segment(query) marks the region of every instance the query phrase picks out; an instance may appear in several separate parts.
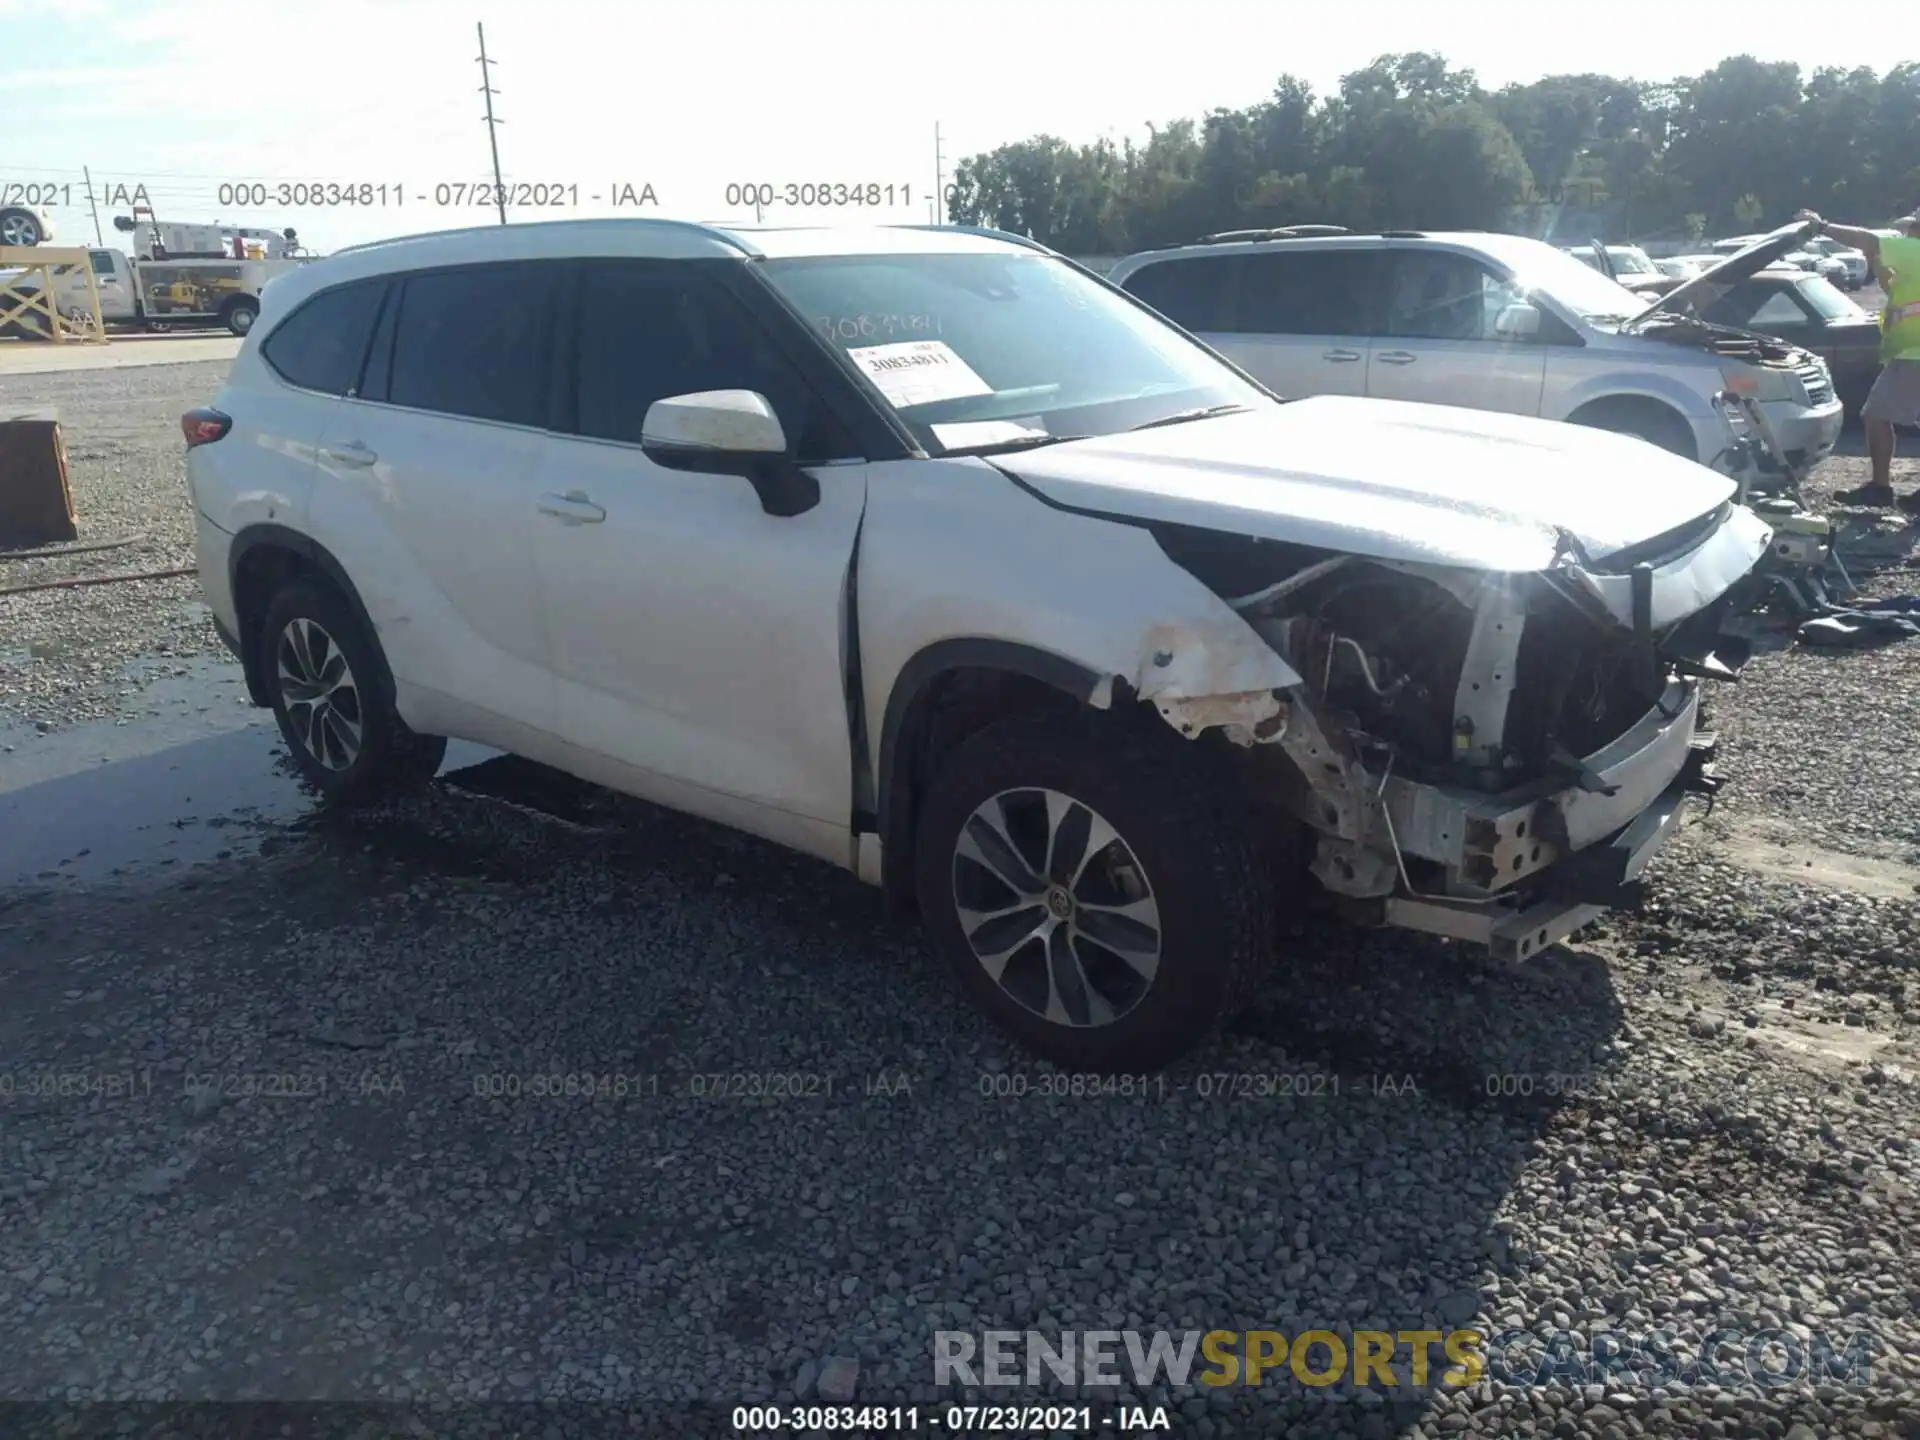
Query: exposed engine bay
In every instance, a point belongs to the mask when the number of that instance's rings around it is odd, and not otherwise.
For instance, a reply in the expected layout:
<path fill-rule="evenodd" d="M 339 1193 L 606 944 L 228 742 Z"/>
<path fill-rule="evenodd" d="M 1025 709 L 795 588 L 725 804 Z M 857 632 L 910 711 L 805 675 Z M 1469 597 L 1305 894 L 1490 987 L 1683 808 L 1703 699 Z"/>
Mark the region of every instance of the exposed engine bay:
<path fill-rule="evenodd" d="M 1635 332 L 1650 338 L 1708 351 L 1717 356 L 1757 365 L 1793 369 L 1813 358 L 1811 354 L 1784 341 L 1756 333 L 1706 321 L 1683 309 L 1679 312 L 1662 312 L 1635 326 Z"/>
<path fill-rule="evenodd" d="M 1242 740 L 1251 791 L 1304 821 L 1315 837 L 1311 872 L 1333 893 L 1419 910 L 1445 934 L 1455 912 L 1525 898 L 1528 880 L 1595 842 L 1624 832 L 1670 787 L 1709 791 L 1711 738 L 1697 734 L 1699 679 L 1731 679 L 1749 652 L 1720 631 L 1732 593 L 1656 629 L 1650 592 L 1652 571 L 1699 545 L 1721 517 L 1711 514 L 1614 560 L 1517 575 L 1451 571 L 1169 527 L 1154 532 L 1168 554 L 1221 596 L 1300 676 L 1273 745 Z M 1624 877 L 1560 885 L 1560 913 L 1619 904 Z M 1635 624 L 1623 624 L 1582 581 L 1590 572 L 1634 587 Z"/>

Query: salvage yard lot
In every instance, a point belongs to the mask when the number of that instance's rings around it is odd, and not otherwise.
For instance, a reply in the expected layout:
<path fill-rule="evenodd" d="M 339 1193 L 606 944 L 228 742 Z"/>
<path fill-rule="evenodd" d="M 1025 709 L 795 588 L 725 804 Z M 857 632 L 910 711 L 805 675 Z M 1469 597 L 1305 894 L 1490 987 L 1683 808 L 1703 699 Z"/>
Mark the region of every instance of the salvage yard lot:
<path fill-rule="evenodd" d="M 1870 1382 L 1759 1398 L 1605 1385 L 1502 1386 L 1381 1405 L 1326 1404 L 1300 1386 L 1163 1395 L 1184 1434 L 1900 1434 L 1920 1425 L 1920 1152 L 1914 1005 L 1920 986 L 1920 641 L 1868 654 L 1767 653 L 1714 704 L 1729 787 L 1656 867 L 1651 907 L 1515 973 L 1420 937 L 1311 929 L 1249 1019 L 1194 1062 L 1114 1096 L 1061 1095 L 970 1008 L 918 939 L 851 878 L 752 841 L 470 752 L 422 797 L 347 818 L 315 814 L 277 767 L 278 742 L 182 579 L 0 597 L 0 1346 L 0 1399 L 552 1399 L 645 1403 L 697 1434 L 725 1430 L 723 1405 L 806 1394 L 826 1356 L 857 1357 L 861 1402 L 931 1401 L 934 1330 L 1448 1328 L 1870 1336 Z M 129 539 L 119 551 L 0 563 L 0 587 L 191 562 L 178 414 L 213 395 L 221 363 L 0 377 L 0 414 L 55 404 L 64 418 L 84 541 Z M 1266 1098 L 1220 1098 L 1220 1074 L 1307 1077 Z M 1834 459 L 1816 481 L 1823 494 L 1865 478 L 1861 458 Z M 1917 588 L 1890 570 L 1876 590 Z"/>

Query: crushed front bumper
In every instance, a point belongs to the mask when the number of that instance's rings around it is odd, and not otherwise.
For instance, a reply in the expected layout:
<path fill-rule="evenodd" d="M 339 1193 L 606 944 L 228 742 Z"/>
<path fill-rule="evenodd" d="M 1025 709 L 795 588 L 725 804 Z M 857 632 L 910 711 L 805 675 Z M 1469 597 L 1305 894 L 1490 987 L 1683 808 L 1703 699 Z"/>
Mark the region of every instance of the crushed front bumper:
<path fill-rule="evenodd" d="M 1689 796 L 1712 793 L 1719 783 L 1712 766 L 1716 737 L 1698 729 L 1698 684 L 1678 679 L 1671 681 L 1659 704 L 1616 741 L 1586 759 L 1580 781 L 1564 789 L 1489 795 L 1390 779 L 1381 796 L 1398 851 L 1445 866 L 1445 893 L 1397 893 L 1383 902 L 1386 923 L 1486 944 L 1501 958 L 1524 959 L 1558 942 L 1608 910 L 1638 908 L 1646 865 L 1677 831 Z"/>

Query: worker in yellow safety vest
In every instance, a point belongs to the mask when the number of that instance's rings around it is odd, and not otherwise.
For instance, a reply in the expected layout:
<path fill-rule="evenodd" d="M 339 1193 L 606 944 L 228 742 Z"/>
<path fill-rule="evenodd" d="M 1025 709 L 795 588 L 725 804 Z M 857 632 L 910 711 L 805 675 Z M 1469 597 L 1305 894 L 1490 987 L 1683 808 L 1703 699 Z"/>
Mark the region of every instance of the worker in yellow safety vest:
<path fill-rule="evenodd" d="M 1883 369 L 1862 407 L 1872 471 L 1869 483 L 1836 497 L 1844 502 L 1875 506 L 1897 505 L 1910 513 L 1920 513 L 1920 489 L 1896 499 L 1892 483 L 1896 425 L 1920 425 L 1920 210 L 1906 216 L 1884 231 L 1828 223 L 1811 210 L 1802 210 L 1795 219 L 1814 222 L 1823 233 L 1861 250 L 1888 297 L 1881 319 Z"/>

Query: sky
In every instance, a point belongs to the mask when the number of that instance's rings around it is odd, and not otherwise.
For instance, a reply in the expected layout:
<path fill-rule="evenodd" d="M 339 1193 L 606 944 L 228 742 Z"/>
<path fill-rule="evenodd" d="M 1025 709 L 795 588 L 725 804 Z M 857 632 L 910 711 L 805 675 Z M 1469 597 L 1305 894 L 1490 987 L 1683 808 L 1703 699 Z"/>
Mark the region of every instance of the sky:
<path fill-rule="evenodd" d="M 1804 5 L 1768 1 L 1659 8 L 1657 24 L 1574 23 L 1579 11 L 1488 0 L 1378 0 L 1343 11 L 1254 0 L 1185 0 L 1176 6 L 1055 0 L 701 0 L 672 5 L 573 0 L 329 0 L 323 5 L 276 0 L 1 0 L 0 200 L 34 188 L 53 216 L 56 243 L 94 240 L 82 169 L 90 171 L 104 235 L 141 185 L 160 219 L 296 228 L 311 250 L 498 220 L 483 186 L 492 176 L 474 24 L 485 22 L 502 171 L 509 187 L 545 187 L 550 205 L 513 208 L 512 220 L 623 214 L 740 224 L 927 223 L 936 181 L 936 126 L 948 176 L 958 159 L 1044 131 L 1075 142 L 1145 136 L 1147 124 L 1258 102 L 1288 72 L 1324 91 L 1383 51 L 1437 50 L 1491 87 L 1574 70 L 1658 80 L 1698 72 L 1737 52 L 1815 67 L 1893 64 L 1871 26 L 1809 23 Z M 821 207 L 788 186 L 866 186 L 879 205 Z M 298 204 L 297 185 L 359 185 L 372 204 Z M 756 217 L 750 198 L 753 185 L 772 186 L 776 204 Z"/>

